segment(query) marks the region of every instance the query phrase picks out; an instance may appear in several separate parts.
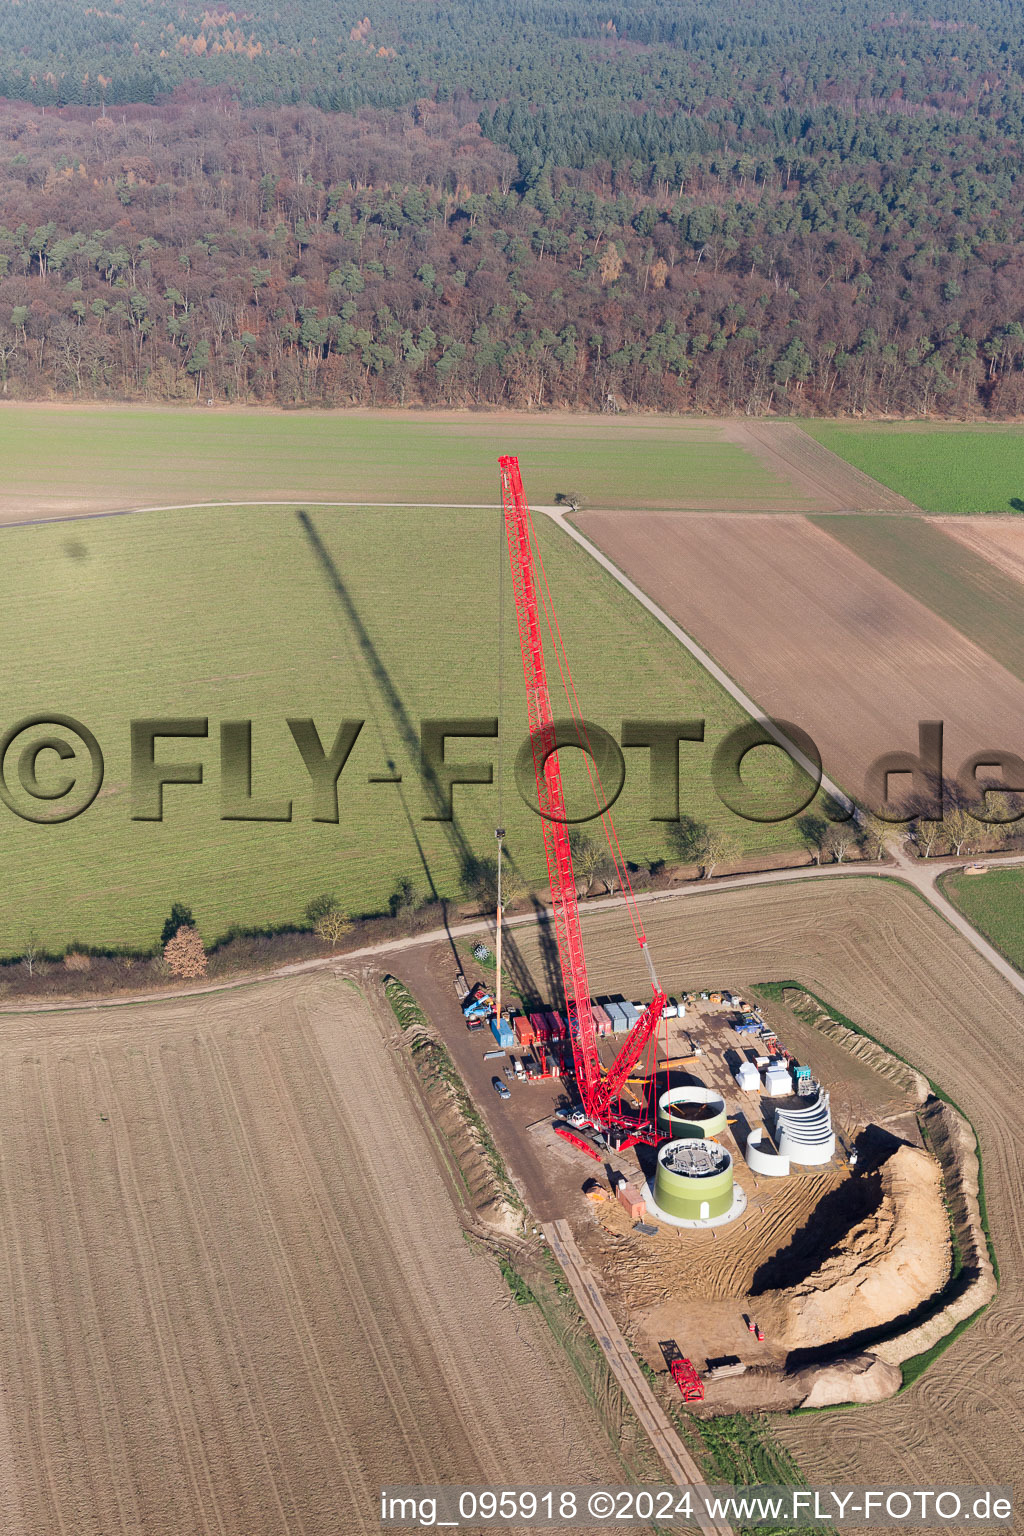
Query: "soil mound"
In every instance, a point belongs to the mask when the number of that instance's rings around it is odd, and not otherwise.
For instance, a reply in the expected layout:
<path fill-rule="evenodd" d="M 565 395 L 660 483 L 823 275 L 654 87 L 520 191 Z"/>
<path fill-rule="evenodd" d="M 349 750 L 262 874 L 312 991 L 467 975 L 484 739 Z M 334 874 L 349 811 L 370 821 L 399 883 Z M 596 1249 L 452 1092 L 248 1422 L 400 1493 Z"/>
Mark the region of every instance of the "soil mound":
<path fill-rule="evenodd" d="M 879 1171 L 881 1198 L 874 1210 L 854 1223 L 819 1268 L 786 1294 L 785 1342 L 790 1350 L 819 1347 L 879 1327 L 907 1315 L 942 1288 L 949 1276 L 951 1260 L 949 1224 L 942 1196 L 941 1170 L 934 1158 L 919 1148 L 902 1144 Z"/>
<path fill-rule="evenodd" d="M 818 1408 L 849 1402 L 865 1403 L 879 1401 L 892 1396 L 901 1386 L 901 1373 L 898 1367 L 883 1361 L 873 1354 L 865 1353 L 850 1356 L 821 1367 L 808 1367 L 794 1373 L 791 1379 L 802 1393 L 799 1407 Z"/>

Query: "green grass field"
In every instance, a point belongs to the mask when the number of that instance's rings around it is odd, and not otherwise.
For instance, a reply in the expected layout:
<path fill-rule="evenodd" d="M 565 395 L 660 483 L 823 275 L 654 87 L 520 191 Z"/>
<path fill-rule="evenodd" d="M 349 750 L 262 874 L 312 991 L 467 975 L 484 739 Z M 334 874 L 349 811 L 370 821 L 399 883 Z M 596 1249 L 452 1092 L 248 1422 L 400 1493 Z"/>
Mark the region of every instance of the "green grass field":
<path fill-rule="evenodd" d="M 673 418 L 480 416 L 461 414 L 440 418 L 414 413 L 386 414 L 60 408 L 7 405 L 0 408 L 0 454 L 4 467 L 0 514 L 5 520 L 28 520 L 39 512 L 228 501 L 296 500 L 492 504 L 498 500 L 497 456 L 503 452 L 520 455 L 528 494 L 534 505 L 551 504 L 558 493 L 579 493 L 589 505 L 611 508 L 660 507 L 738 500 L 800 508 L 800 495 L 743 449 L 726 441 L 716 425 Z"/>
<path fill-rule="evenodd" d="M 1024 509 L 1014 503 L 1024 502 L 1024 428 L 1010 427 L 987 429 L 932 427 L 924 424 L 880 423 L 869 427 L 827 422 L 800 422 L 801 428 L 833 452 L 932 514 L 1008 513 Z"/>
<path fill-rule="evenodd" d="M 497 716 L 499 517 L 495 511 L 313 510 L 307 532 L 293 507 L 217 510 L 191 510 L 6 529 L 0 535 L 12 577 L 0 621 L 7 671 L 5 721 L 52 710 L 74 716 L 96 733 L 106 756 L 105 788 L 84 815 L 61 826 L 30 825 L 0 806 L 7 855 L 0 910 L 0 953 L 17 953 L 32 932 L 45 947 L 152 944 L 172 901 L 188 902 L 208 939 L 234 925 L 293 923 L 316 894 L 331 891 L 349 911 L 380 910 L 402 876 L 412 880 L 418 895 L 459 895 L 462 856 L 492 856 L 499 813 L 496 787 L 455 789 L 458 831 L 420 819 L 425 808 L 415 757 L 421 718 Z M 708 777 L 713 746 L 741 713 L 679 645 L 563 533 L 539 518 L 544 556 L 584 711 L 617 738 L 623 717 L 707 717 L 707 745 L 684 748 L 683 810 L 701 821 L 730 826 L 750 851 L 795 843 L 794 828 L 740 823 L 715 800 Z M 210 739 L 161 743 L 160 759 L 204 762 L 204 785 L 167 788 L 162 824 L 129 819 L 129 721 L 144 716 L 210 718 Z M 525 707 L 510 584 L 506 581 L 504 696 L 507 848 L 532 880 L 544 879 L 540 827 L 512 788 L 512 758 L 524 735 Z M 253 793 L 293 800 L 292 823 L 253 824 L 220 820 L 219 722 L 253 719 Z M 313 716 L 328 747 L 343 717 L 367 721 L 339 782 L 340 825 L 312 823 L 309 780 L 285 720 Z M 627 858 L 666 854 L 665 825 L 648 821 L 647 753 L 630 750 L 628 782 L 615 813 Z M 492 760 L 495 743 L 463 740 L 448 747 L 457 760 Z M 385 772 L 388 757 L 399 765 L 403 784 L 369 784 L 367 775 Z M 43 778 L 60 766 L 50 754 L 39 763 Z M 16 784 L 17 749 L 8 756 L 7 777 Z"/>
<path fill-rule="evenodd" d="M 811 518 L 821 528 L 944 619 L 1018 677 L 1024 679 L 1024 606 L 1019 582 L 943 532 L 941 526 L 913 516 L 853 515 Z"/>
<path fill-rule="evenodd" d="M 942 889 L 973 925 L 989 939 L 1014 966 L 1024 972 L 1024 868 L 1020 867 L 991 868 L 983 875 L 969 875 L 958 871 L 941 878 Z"/>

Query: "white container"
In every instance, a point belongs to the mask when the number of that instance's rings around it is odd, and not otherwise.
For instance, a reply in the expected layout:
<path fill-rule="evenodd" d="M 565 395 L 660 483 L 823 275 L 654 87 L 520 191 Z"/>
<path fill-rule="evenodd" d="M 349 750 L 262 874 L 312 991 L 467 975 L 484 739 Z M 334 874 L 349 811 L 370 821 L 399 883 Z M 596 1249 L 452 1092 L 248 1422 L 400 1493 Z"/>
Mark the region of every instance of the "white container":
<path fill-rule="evenodd" d="M 788 1070 L 785 1066 L 773 1065 L 768 1067 L 765 1076 L 765 1088 L 770 1097 L 775 1097 L 789 1096 L 792 1092 L 792 1080 Z"/>

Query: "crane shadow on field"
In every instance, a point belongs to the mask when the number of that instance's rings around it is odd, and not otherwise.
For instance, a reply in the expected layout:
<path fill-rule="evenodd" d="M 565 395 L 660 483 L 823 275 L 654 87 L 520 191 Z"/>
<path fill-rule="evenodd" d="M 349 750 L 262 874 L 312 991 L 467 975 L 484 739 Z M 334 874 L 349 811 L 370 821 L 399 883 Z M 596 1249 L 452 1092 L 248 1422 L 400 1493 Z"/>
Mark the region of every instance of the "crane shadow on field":
<path fill-rule="evenodd" d="M 299 509 L 296 514 L 300 528 L 342 610 L 365 668 L 362 679 L 369 712 L 386 747 L 388 726 L 396 734 L 412 761 L 421 762 L 420 740 L 417 728 L 330 552 L 325 545 L 307 510 Z M 427 883 L 431 899 L 442 906 L 444 927 L 457 967 L 461 965 L 450 927 L 448 900 L 441 898 L 402 783 L 396 778 L 395 786 Z M 440 821 L 457 857 L 461 877 L 465 879 L 476 863 L 476 857 L 455 819 Z M 431 765 L 425 762 L 421 766 L 422 781 L 429 803 L 435 812 L 442 813 L 446 807 L 444 791 Z M 388 771 L 395 771 L 394 760 L 388 757 Z"/>

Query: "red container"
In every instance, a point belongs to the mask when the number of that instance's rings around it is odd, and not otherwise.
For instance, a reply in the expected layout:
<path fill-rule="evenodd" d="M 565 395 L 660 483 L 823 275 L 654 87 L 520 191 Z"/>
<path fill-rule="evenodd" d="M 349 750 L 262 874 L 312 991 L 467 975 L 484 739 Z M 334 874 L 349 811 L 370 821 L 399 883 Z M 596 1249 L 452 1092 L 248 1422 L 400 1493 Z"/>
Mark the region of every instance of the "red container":
<path fill-rule="evenodd" d="M 514 1024 L 514 1031 L 517 1042 L 521 1046 L 529 1046 L 535 1043 L 535 1032 L 531 1020 L 524 1015 L 517 1015 Z"/>
<path fill-rule="evenodd" d="M 529 1017 L 530 1027 L 533 1033 L 533 1039 L 536 1040 L 546 1036 L 546 1029 L 543 1014 L 539 1012 L 534 1012 Z"/>
<path fill-rule="evenodd" d="M 591 1006 L 597 1034 L 604 1036 L 613 1033 L 612 1020 L 601 1005 L 595 1003 Z"/>

